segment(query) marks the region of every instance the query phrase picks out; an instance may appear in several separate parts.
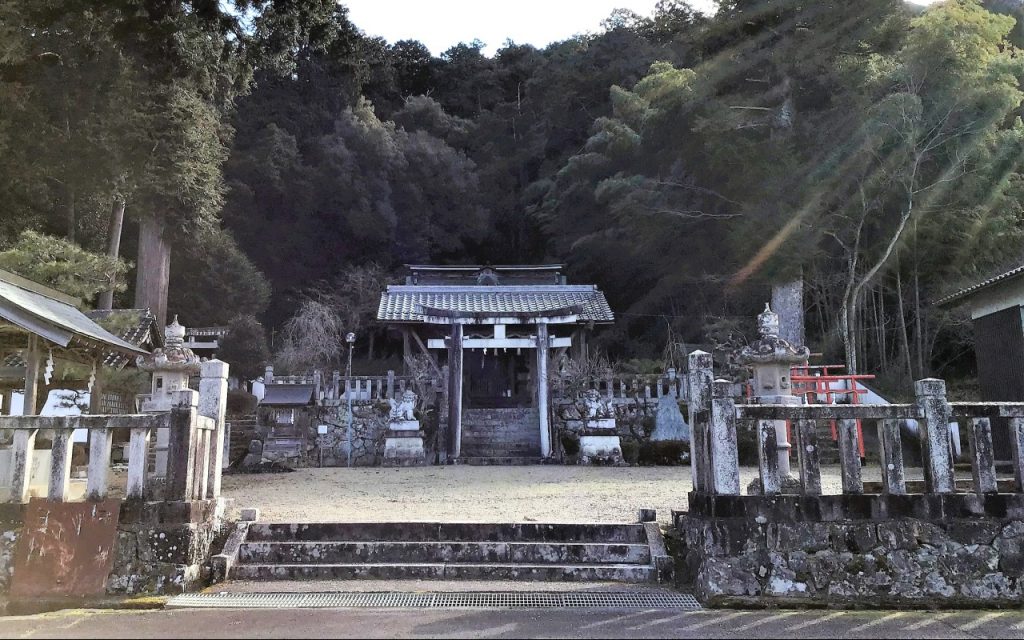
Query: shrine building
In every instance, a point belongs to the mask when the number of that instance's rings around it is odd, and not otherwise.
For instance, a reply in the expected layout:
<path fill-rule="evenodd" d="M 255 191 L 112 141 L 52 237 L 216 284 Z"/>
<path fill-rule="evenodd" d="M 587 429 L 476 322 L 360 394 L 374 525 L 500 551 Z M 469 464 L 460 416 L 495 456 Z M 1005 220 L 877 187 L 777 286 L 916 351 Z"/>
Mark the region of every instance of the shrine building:
<path fill-rule="evenodd" d="M 416 354 L 428 356 L 434 371 L 446 381 L 448 393 L 447 416 L 441 425 L 448 459 L 496 457 L 545 458 L 552 454 L 550 375 L 552 364 L 571 349 L 580 354 L 586 349 L 587 335 L 598 324 L 611 324 L 615 319 L 603 293 L 594 285 L 568 285 L 561 265 L 469 266 L 438 266 L 410 265 L 405 284 L 389 286 L 381 297 L 377 319 L 402 333 L 406 363 Z"/>

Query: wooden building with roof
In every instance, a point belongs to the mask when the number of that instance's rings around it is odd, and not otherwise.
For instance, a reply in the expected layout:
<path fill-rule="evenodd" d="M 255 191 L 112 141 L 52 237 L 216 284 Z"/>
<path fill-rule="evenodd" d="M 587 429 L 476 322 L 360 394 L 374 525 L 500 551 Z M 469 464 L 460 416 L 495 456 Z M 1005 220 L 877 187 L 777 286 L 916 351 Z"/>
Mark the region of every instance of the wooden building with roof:
<path fill-rule="evenodd" d="M 975 352 L 981 401 L 1024 401 L 1024 264 L 955 292 L 936 301 L 937 306 L 949 308 L 961 306 L 966 307 L 971 317 L 975 339 Z M 1005 420 L 994 419 L 993 437 L 997 452 L 1009 452 L 1009 436 Z"/>
<path fill-rule="evenodd" d="M 144 349 L 129 342 L 103 328 L 79 309 L 77 299 L 12 273 L 0 270 L 0 360 L 12 365 L 0 369 L 0 383 L 5 382 L 4 403 L 9 411 L 9 391 L 12 385 L 20 385 L 24 390 L 24 413 L 31 416 L 37 412 L 39 379 L 55 359 L 83 364 L 96 368 L 105 364 L 125 363 L 131 358 L 149 353 Z"/>
<path fill-rule="evenodd" d="M 603 293 L 594 285 L 568 284 L 561 265 L 455 266 L 410 265 L 405 284 L 389 286 L 380 298 L 377 320 L 402 333 L 406 360 L 416 353 L 427 356 L 438 376 L 446 376 L 448 398 L 445 446 L 448 459 L 483 457 L 496 450 L 481 425 L 485 420 L 495 433 L 502 426 L 507 452 L 521 454 L 524 459 L 550 457 L 551 449 L 549 373 L 552 361 L 571 349 L 585 350 L 588 334 L 596 325 L 613 323 L 614 316 Z"/>

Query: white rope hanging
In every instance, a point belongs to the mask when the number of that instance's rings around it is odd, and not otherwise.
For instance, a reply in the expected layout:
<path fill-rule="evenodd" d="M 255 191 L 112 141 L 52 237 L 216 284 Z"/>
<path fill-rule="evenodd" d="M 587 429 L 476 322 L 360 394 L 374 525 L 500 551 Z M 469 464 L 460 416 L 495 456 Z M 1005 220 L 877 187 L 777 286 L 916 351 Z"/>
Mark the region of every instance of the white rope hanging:
<path fill-rule="evenodd" d="M 44 370 L 44 380 L 45 384 L 49 385 L 51 380 L 54 369 L 54 361 L 52 353 L 52 349 L 50 349 Z"/>

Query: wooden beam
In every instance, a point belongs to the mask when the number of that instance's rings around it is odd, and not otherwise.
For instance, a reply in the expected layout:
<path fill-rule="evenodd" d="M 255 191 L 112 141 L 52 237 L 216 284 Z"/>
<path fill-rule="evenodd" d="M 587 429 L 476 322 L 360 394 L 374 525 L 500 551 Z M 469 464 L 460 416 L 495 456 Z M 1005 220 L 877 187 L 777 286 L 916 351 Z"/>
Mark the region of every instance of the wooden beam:
<path fill-rule="evenodd" d="M 427 356 L 428 360 L 431 364 L 438 378 L 443 378 L 443 373 L 432 355 L 416 332 L 413 329 L 410 333 L 421 350 L 423 354 Z M 462 329 L 458 334 L 462 335 Z"/>
<path fill-rule="evenodd" d="M 36 409 L 38 396 L 38 383 L 41 355 L 39 344 L 39 338 L 33 334 L 29 335 L 29 347 L 25 354 L 26 365 L 24 395 L 23 415 L 36 415 L 37 411 Z"/>

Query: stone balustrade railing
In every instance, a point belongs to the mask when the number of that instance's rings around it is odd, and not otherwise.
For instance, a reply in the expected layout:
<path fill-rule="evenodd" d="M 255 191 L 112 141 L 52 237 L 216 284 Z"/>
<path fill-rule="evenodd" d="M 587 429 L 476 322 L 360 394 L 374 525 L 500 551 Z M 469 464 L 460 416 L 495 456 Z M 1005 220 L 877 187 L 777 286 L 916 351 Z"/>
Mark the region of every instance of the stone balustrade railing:
<path fill-rule="evenodd" d="M 219 437 L 217 419 L 198 415 L 199 393 L 192 390 L 177 391 L 177 404 L 169 412 L 106 416 L 96 415 L 61 417 L 26 416 L 0 416 L 0 429 L 13 431 L 12 455 L 8 471 L 9 501 L 15 503 L 28 502 L 36 439 L 41 431 L 52 434 L 51 460 L 47 494 L 49 501 L 68 502 L 74 432 L 79 429 L 88 431 L 89 460 L 86 483 L 86 498 L 92 502 L 107 499 L 110 489 L 111 452 L 115 432 L 128 433 L 129 441 L 126 498 L 140 500 L 150 499 L 148 467 L 150 446 L 158 429 L 169 429 L 168 466 L 162 496 L 164 501 L 190 501 L 219 497 L 222 460 L 222 444 Z"/>
<path fill-rule="evenodd" d="M 655 400 L 665 396 L 671 396 L 682 400 L 686 400 L 686 381 L 682 376 L 671 373 L 648 375 L 615 374 L 601 378 L 592 378 L 586 383 L 586 388 L 595 390 L 610 403 L 617 404 L 638 400 Z M 553 384 L 552 394 L 555 400 L 566 399 L 570 394 L 564 381 L 556 379 Z"/>
<path fill-rule="evenodd" d="M 404 392 L 413 388 L 413 378 L 409 376 L 397 376 L 392 372 L 385 376 L 363 376 L 341 377 L 336 391 L 332 394 L 327 394 L 327 398 L 335 398 L 344 402 L 351 396 L 353 402 L 369 403 L 385 401 L 389 399 L 400 399 Z"/>
<path fill-rule="evenodd" d="M 305 375 L 274 376 L 272 384 L 304 384 L 316 386 L 319 401 L 326 403 L 347 402 L 350 396 L 353 402 L 363 404 L 385 401 L 389 399 L 399 399 L 406 390 L 413 388 L 413 377 L 396 375 L 390 370 L 386 376 L 342 376 L 337 372 L 330 378 L 325 378 L 318 372 Z"/>
<path fill-rule="evenodd" d="M 797 404 L 737 404 L 731 383 L 723 380 L 712 381 L 710 361 L 691 362 L 690 383 L 695 393 L 691 406 L 692 452 L 695 492 L 727 496 L 741 496 L 736 430 L 742 420 L 755 423 L 758 440 L 760 493 L 774 496 L 785 491 L 779 469 L 779 447 L 776 430 L 790 425 L 793 439 L 792 458 L 798 472 L 799 494 L 822 495 L 817 423 L 836 421 L 843 495 L 864 494 L 857 421 L 874 421 L 878 425 L 882 494 L 908 495 L 900 421 L 913 420 L 918 424 L 926 494 L 951 494 L 957 492 L 949 424 L 954 421 L 967 428 L 974 493 L 981 495 L 999 493 L 992 436 L 992 418 L 1005 419 L 1009 426 L 1014 475 L 1013 492 L 1024 493 L 1024 403 L 978 403 L 948 402 L 943 380 L 927 379 L 916 382 L 916 401 L 912 404 L 872 405 Z"/>

